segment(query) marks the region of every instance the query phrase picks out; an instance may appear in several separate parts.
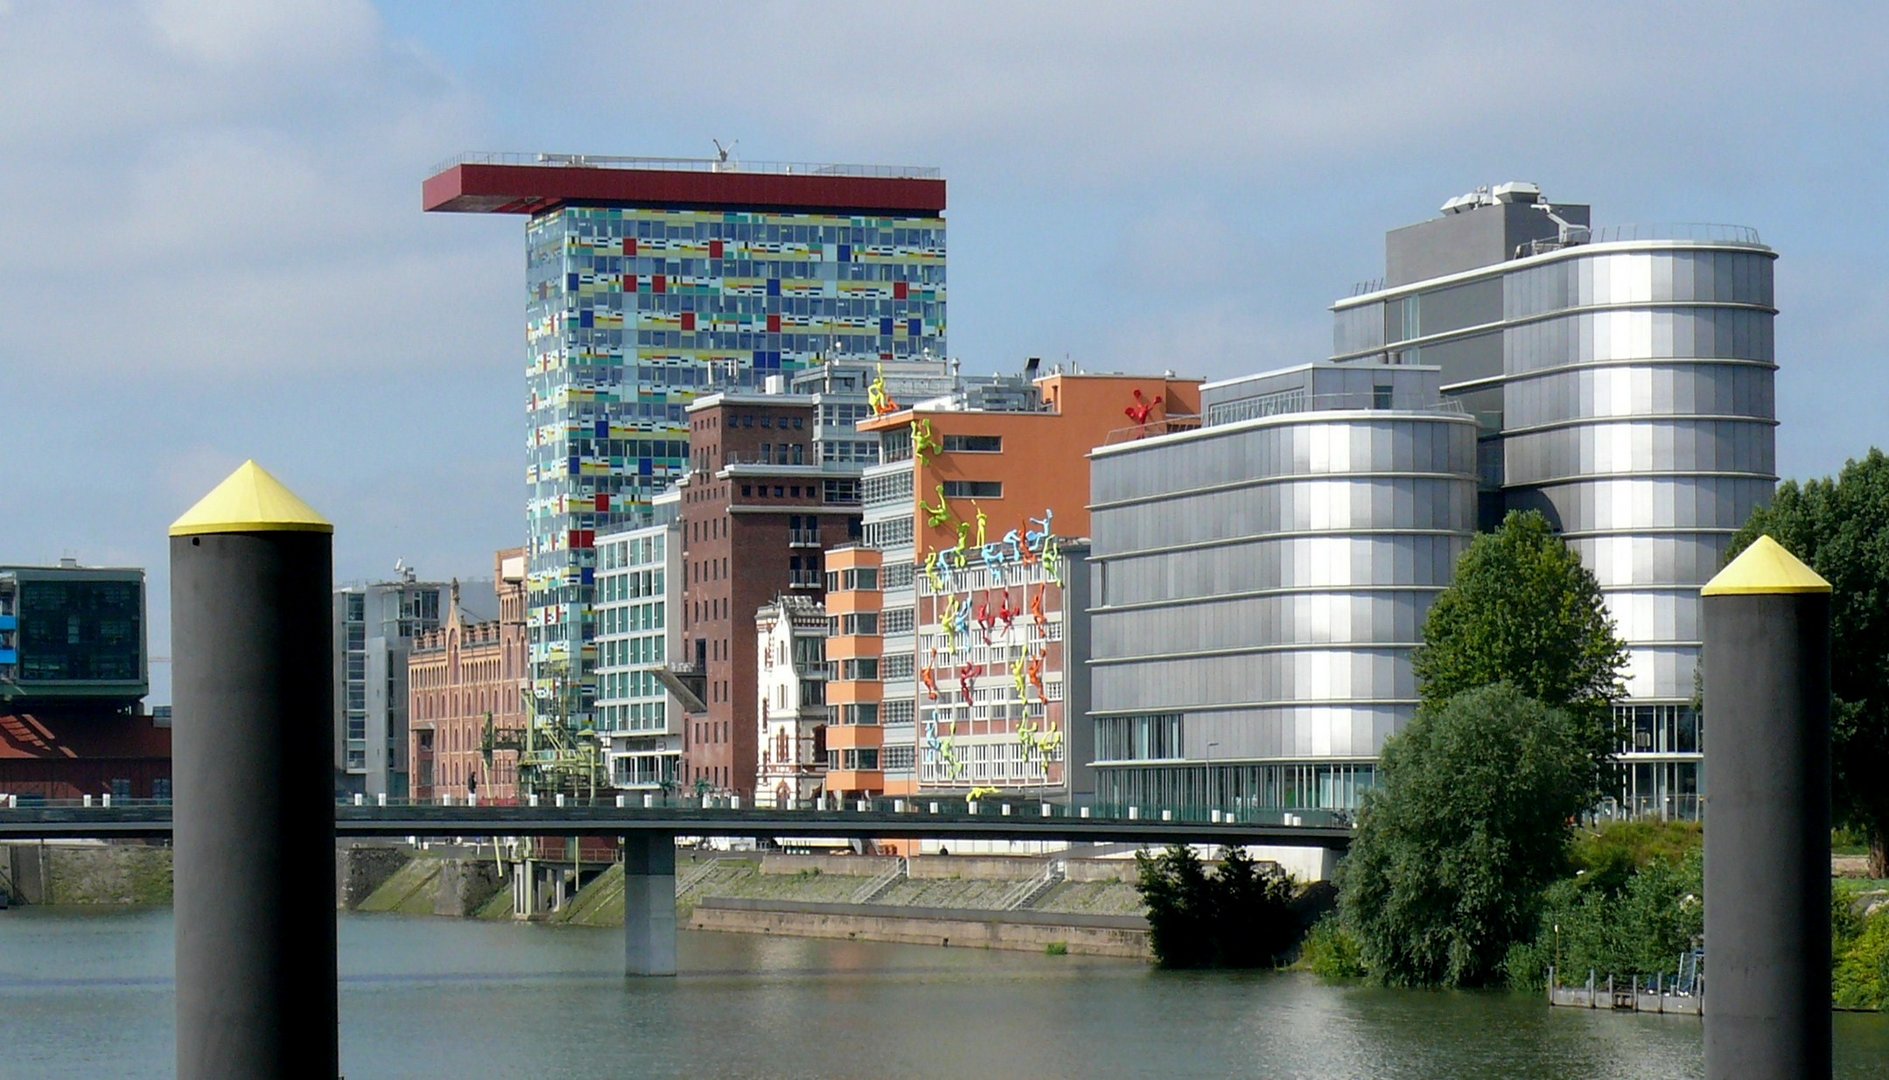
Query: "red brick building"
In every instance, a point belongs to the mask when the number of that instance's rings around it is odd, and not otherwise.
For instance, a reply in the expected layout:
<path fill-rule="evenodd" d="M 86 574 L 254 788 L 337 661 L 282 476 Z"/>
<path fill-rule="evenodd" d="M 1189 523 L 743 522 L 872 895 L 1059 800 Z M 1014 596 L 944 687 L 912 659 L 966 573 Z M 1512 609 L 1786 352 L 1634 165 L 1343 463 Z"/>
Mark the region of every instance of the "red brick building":
<path fill-rule="evenodd" d="M 163 799 L 171 797 L 171 729 L 146 716 L 93 711 L 0 713 L 0 794 L 34 799 L 61 800 L 107 795 L 123 799 Z"/>
<path fill-rule="evenodd" d="M 728 394 L 706 396 L 689 406 L 691 470 L 680 485 L 683 552 L 683 664 L 694 666 L 702 681 L 705 710 L 689 716 L 684 726 L 682 784 L 753 799 L 758 755 L 756 611 L 782 594 L 821 599 L 823 550 L 856 540 L 859 534 L 858 472 L 822 467 L 813 440 L 816 406 L 809 395 Z"/>
<path fill-rule="evenodd" d="M 446 794 L 462 800 L 471 790 L 467 781 L 475 776 L 481 800 L 504 801 L 517 799 L 516 751 L 495 751 L 488 766 L 483 751 L 488 716 L 496 732 L 521 731 L 526 721 L 523 696 L 527 688 L 523 549 L 517 548 L 497 552 L 494 573 L 500 618 L 472 623 L 463 619 L 455 582 L 448 614 L 440 628 L 414 637 L 408 656 L 409 727 L 412 798 L 431 802 Z"/>

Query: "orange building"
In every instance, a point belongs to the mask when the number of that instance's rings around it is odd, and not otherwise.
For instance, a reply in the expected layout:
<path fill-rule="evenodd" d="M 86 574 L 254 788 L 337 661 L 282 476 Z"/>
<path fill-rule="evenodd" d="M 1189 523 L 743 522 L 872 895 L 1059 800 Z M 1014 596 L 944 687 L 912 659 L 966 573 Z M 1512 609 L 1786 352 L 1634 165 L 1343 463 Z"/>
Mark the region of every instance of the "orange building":
<path fill-rule="evenodd" d="M 448 795 L 461 801 L 476 788 L 481 801 L 512 801 L 518 797 L 515 750 L 495 750 L 488 765 L 484 749 L 488 726 L 495 732 L 521 732 L 527 721 L 523 698 L 527 690 L 523 548 L 497 552 L 494 575 L 500 616 L 496 621 L 466 622 L 461 615 L 458 583 L 453 584 L 449 612 L 441 627 L 413 639 L 408 658 L 409 726 L 412 798 L 431 802 Z"/>
<path fill-rule="evenodd" d="M 1080 667 L 1086 645 L 1071 638 L 1086 595 L 1086 567 L 1064 554 L 1088 536 L 1089 451 L 1099 445 L 1199 426 L 1199 379 L 1057 373 L 1035 380 L 1028 408 L 979 408 L 960 397 L 915 404 L 862 422 L 861 429 L 880 432 L 882 460 L 862 476 L 864 544 L 828 554 L 828 614 L 839 619 L 838 633 L 829 642 L 828 791 L 852 796 L 986 788 L 1079 799 L 1083 783 L 1067 766 L 1088 735 L 1068 728 L 1087 708 Z M 844 614 L 876 616 L 853 620 L 850 634 Z"/>

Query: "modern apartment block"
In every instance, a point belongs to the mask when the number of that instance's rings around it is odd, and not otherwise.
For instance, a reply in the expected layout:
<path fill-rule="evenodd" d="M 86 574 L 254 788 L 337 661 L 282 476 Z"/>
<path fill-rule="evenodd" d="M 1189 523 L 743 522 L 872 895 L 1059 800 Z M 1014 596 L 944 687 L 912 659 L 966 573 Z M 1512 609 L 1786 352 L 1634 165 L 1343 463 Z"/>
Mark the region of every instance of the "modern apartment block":
<path fill-rule="evenodd" d="M 1086 798 L 1088 754 L 1086 729 L 1069 721 L 1086 711 L 1084 672 L 1070 663 L 1072 626 L 1084 610 L 1082 564 L 1065 553 L 1088 532 L 1086 451 L 1091 447 L 1198 423 L 1198 382 L 1171 377 L 1055 373 L 1038 379 L 1033 365 L 1022 377 L 994 380 L 863 422 L 861 429 L 880 433 L 882 462 L 864 473 L 862 544 L 828 554 L 829 616 L 840 620 L 829 646 L 829 791 L 847 795 L 958 792 L 985 785 L 1061 798 Z"/>
<path fill-rule="evenodd" d="M 149 689 L 144 573 L 141 569 L 84 567 L 69 557 L 56 566 L 0 565 L 0 792 L 24 799 L 77 799 L 83 796 L 169 799 L 171 792 L 170 723 L 143 714 L 142 701 Z"/>
<path fill-rule="evenodd" d="M 936 169 L 540 154 L 468 157 L 441 167 L 422 185 L 425 210 L 526 215 L 527 499 L 531 665 L 537 689 L 596 681 L 596 535 L 611 526 L 634 522 L 655 494 L 688 474 L 691 431 L 686 409 L 700 395 L 717 391 L 750 392 L 823 359 L 896 362 L 945 353 L 945 183 Z M 704 767 L 735 780 L 725 752 Z M 569 721 L 579 727 L 593 721 L 581 709 Z"/>
<path fill-rule="evenodd" d="M 401 567 L 397 580 L 344 586 L 333 591 L 334 678 L 336 794 L 404 797 L 409 793 L 408 658 L 413 638 L 439 628 L 450 605 L 452 586 L 442 582 L 421 582 L 410 568 Z M 489 600 L 475 603 L 474 620 L 492 617 Z"/>
<path fill-rule="evenodd" d="M 753 797 L 758 756 L 757 657 L 753 622 L 757 609 L 784 594 L 818 600 L 822 591 L 821 552 L 857 539 L 859 478 L 855 466 L 822 466 L 812 439 L 815 413 L 811 399 L 803 395 L 724 393 L 701 398 L 689 407 L 692 473 L 679 483 L 682 554 L 682 653 L 670 667 L 698 683 L 701 708 L 687 716 L 684 726 L 682 782 L 690 788 Z"/>
<path fill-rule="evenodd" d="M 679 491 L 673 489 L 655 497 L 653 508 L 661 523 L 606 531 L 598 536 L 598 666 L 594 729 L 603 744 L 611 786 L 621 789 L 671 788 L 679 783 L 685 710 L 681 701 L 668 691 L 664 678 L 670 660 L 682 657 L 682 552 Z"/>
<path fill-rule="evenodd" d="M 1691 813 L 1702 793 L 1702 722 L 1691 707 L 1701 635 L 1699 589 L 1722 565 L 1728 539 L 1775 490 L 1773 251 L 1749 228 L 1730 226 L 1591 226 L 1588 207 L 1549 205 L 1534 184 L 1506 184 L 1449 200 L 1440 217 L 1387 234 L 1386 277 L 1335 303 L 1335 361 L 1420 364 L 1441 368 L 1443 394 L 1461 402 L 1481 423 L 1479 454 L 1485 527 L 1507 509 L 1538 508 L 1553 522 L 1596 575 L 1631 655 L 1621 716 L 1630 730 L 1625 798 L 1637 812 Z"/>
<path fill-rule="evenodd" d="M 0 566 L 0 706 L 39 708 L 71 705 L 104 712 L 133 710 L 149 692 L 144 571 L 140 569 L 83 567 L 69 558 L 56 567 Z"/>
<path fill-rule="evenodd" d="M 1413 716 L 1418 699 L 1411 658 L 1427 611 L 1474 534 L 1476 425 L 1458 403 L 1444 399 L 1435 367 L 1319 363 L 1202 386 L 1205 426 L 1097 447 L 1092 456 L 1090 680 L 1096 801 L 1104 805 L 1253 811 L 1352 807 L 1373 781 L 1378 751 Z"/>
<path fill-rule="evenodd" d="M 756 767 L 755 806 L 794 809 L 820 797 L 827 769 L 825 737 L 827 710 L 824 691 L 827 675 L 825 649 L 829 620 L 820 604 L 804 596 L 785 594 L 755 612 L 756 651 L 759 657 L 759 732 L 760 756 Z"/>
<path fill-rule="evenodd" d="M 522 548 L 498 551 L 493 562 L 497 618 L 483 619 L 477 613 L 486 603 L 467 604 L 460 584 L 450 586 L 447 613 L 438 628 L 416 633 L 407 653 L 410 796 L 429 802 L 447 795 L 461 799 L 475 793 L 483 800 L 506 802 L 518 797 L 517 749 L 500 744 L 513 741 L 528 721 L 525 696 L 528 692 L 524 627 L 525 572 Z M 482 582 L 470 586 L 482 591 Z"/>

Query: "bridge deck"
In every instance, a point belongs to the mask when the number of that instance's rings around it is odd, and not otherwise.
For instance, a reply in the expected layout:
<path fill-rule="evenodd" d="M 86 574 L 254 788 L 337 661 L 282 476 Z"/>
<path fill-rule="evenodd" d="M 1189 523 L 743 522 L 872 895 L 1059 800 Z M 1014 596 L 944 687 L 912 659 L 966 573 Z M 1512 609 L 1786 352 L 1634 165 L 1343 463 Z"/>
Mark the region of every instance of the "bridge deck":
<path fill-rule="evenodd" d="M 987 809 L 979 814 L 870 811 L 659 808 L 592 806 L 343 806 L 335 807 L 337 837 L 372 838 L 514 835 L 617 836 L 658 833 L 690 836 L 884 838 L 1027 840 L 1164 844 L 1179 842 L 1236 845 L 1261 844 L 1346 849 L 1353 830 L 1338 826 L 1009 815 Z M 173 829 L 169 806 L 76 807 L 41 806 L 0 809 L 0 840 L 61 839 L 170 838 Z"/>

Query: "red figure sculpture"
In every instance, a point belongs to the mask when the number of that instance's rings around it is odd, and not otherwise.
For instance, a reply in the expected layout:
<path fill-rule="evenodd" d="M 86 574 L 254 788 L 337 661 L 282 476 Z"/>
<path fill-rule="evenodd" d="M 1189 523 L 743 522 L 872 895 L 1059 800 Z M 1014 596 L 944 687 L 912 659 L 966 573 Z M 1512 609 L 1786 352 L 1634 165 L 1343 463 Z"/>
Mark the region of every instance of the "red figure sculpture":
<path fill-rule="evenodd" d="M 928 665 L 921 670 L 921 683 L 926 688 L 928 695 L 928 700 L 936 702 L 939 697 L 934 669 Z"/>
<path fill-rule="evenodd" d="M 1136 404 L 1124 408 L 1125 414 L 1138 426 L 1146 426 L 1155 408 L 1161 406 L 1164 400 L 1163 396 L 1158 395 L 1151 401 L 1145 401 L 1143 392 L 1137 387 L 1132 392 Z"/>
<path fill-rule="evenodd" d="M 958 668 L 961 689 L 965 704 L 970 706 L 973 697 L 972 680 L 979 670 L 974 664 L 967 662 Z"/>

